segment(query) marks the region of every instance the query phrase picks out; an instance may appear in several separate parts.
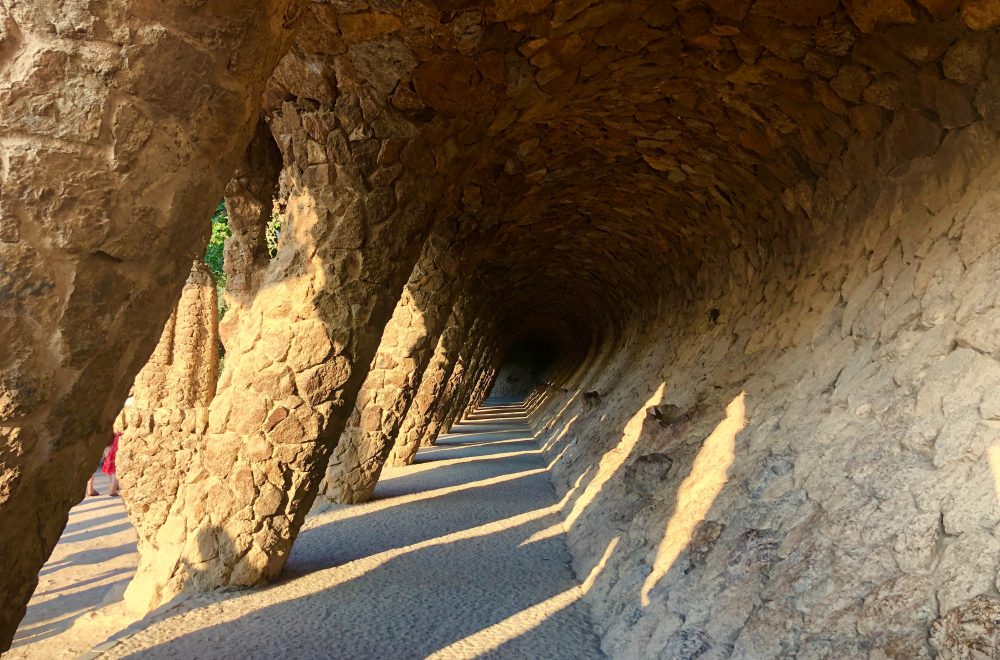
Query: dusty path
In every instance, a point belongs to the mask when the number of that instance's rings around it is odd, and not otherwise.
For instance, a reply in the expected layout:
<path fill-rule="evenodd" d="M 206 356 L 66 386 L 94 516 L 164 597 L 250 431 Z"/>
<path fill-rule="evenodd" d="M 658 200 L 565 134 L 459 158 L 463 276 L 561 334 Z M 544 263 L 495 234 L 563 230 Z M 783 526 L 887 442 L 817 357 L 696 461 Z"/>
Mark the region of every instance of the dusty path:
<path fill-rule="evenodd" d="M 369 504 L 326 511 L 310 517 L 295 546 L 283 581 L 267 589 L 197 597 L 171 610 L 159 620 L 119 642 L 101 657 L 166 658 L 474 658 L 596 658 L 601 656 L 564 541 L 561 515 L 540 452 L 521 416 L 512 407 L 494 405 L 441 438 L 438 446 L 420 451 L 415 465 L 386 472 L 376 491 L 376 499 Z"/>
<path fill-rule="evenodd" d="M 28 658 L 38 660 L 50 658 L 71 657 L 86 651 L 116 629 L 116 622 L 98 613 L 98 609 L 107 602 L 119 599 L 134 571 L 137 561 L 136 546 L 137 536 L 127 517 L 121 498 L 107 496 L 109 485 L 106 475 L 98 473 L 95 479 L 96 488 L 106 495 L 86 498 L 71 510 L 66 527 L 49 560 L 40 572 L 39 583 L 17 632 L 11 649 L 3 659 Z"/>

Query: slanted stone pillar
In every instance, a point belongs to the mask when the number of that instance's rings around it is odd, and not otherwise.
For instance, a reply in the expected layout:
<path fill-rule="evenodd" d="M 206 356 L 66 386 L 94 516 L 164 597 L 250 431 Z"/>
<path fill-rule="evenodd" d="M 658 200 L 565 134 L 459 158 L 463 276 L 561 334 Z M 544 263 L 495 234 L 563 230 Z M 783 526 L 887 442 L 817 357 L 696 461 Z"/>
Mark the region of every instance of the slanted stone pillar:
<path fill-rule="evenodd" d="M 207 217 L 218 201 L 258 117 L 262 88 L 290 39 L 302 0 L 231 0 L 224 3 L 32 1 L 0 4 L 5 65 L 0 72 L 0 162 L 0 370 L 0 558 L 0 651 L 7 648 L 37 582 L 37 574 L 59 538 L 71 506 L 77 503 L 136 374 L 145 364 L 188 276 L 192 260 L 203 250 L 208 237 Z"/>
<path fill-rule="evenodd" d="M 141 552 L 150 535 L 162 525 L 175 498 L 180 479 L 190 470 L 196 433 L 203 433 L 208 423 L 208 407 L 215 394 L 218 377 L 219 341 L 217 289 L 212 273 L 201 260 L 195 262 L 175 310 L 168 320 L 153 355 L 136 377 L 133 404 L 122 411 L 123 434 L 117 455 L 118 473 L 128 514 L 138 532 Z"/>
<path fill-rule="evenodd" d="M 492 387 L 497 373 L 494 361 L 497 353 L 495 343 L 490 343 L 483 352 L 474 380 L 474 385 L 459 419 L 473 412 L 482 404 Z"/>
<path fill-rule="evenodd" d="M 225 242 L 223 267 L 226 277 L 224 296 L 228 309 L 235 313 L 227 315 L 227 321 L 242 319 L 244 315 L 236 313 L 240 307 L 250 306 L 270 262 L 266 240 L 266 230 L 273 211 L 273 201 L 282 164 L 281 155 L 266 123 L 262 119 L 258 124 L 253 138 L 226 189 L 224 198 L 231 234 Z M 228 338 L 235 330 L 232 323 L 223 323 L 223 337 Z"/>
<path fill-rule="evenodd" d="M 193 439 L 207 430 L 209 406 L 215 394 L 218 378 L 220 333 L 235 337 L 240 320 L 249 315 L 239 313 L 240 309 L 251 303 L 269 262 L 265 236 L 282 159 L 266 123 L 260 122 L 226 190 L 225 199 L 231 235 L 226 241 L 224 265 L 229 324 L 219 326 L 218 286 L 207 266 L 200 259 L 195 262 L 176 309 L 167 322 L 153 355 L 136 377 L 133 404 L 122 411 L 123 436 L 118 455 L 119 472 L 128 513 L 139 534 L 140 553 L 146 552 L 145 541 L 163 524 L 182 478 L 190 469 L 197 446 Z"/>
<path fill-rule="evenodd" d="M 437 438 L 441 433 L 446 433 L 462 416 L 472 388 L 475 384 L 478 366 L 485 344 L 485 337 L 479 336 L 474 338 L 470 338 L 473 343 L 461 352 L 460 362 L 462 369 L 460 377 L 453 375 L 454 385 L 451 389 L 446 405 L 444 414 L 440 417 L 440 422 L 429 429 L 432 434 L 429 444 L 436 444 Z"/>
<path fill-rule="evenodd" d="M 402 466 L 412 464 L 428 426 L 441 399 L 457 357 L 459 344 L 463 336 L 463 331 L 467 316 L 467 299 L 461 296 L 454 305 L 424 373 L 414 398 L 401 426 L 387 462 L 391 466 Z"/>
<path fill-rule="evenodd" d="M 465 382 L 470 365 L 473 351 L 477 348 L 483 339 L 480 333 L 484 325 L 484 319 L 478 315 L 470 325 L 456 348 L 456 356 L 453 367 L 440 396 L 440 400 L 434 409 L 427 423 L 423 434 L 419 441 L 420 446 L 431 446 L 435 444 L 446 422 L 451 416 L 461 389 Z"/>
<path fill-rule="evenodd" d="M 331 458 L 320 496 L 333 503 L 355 504 L 370 500 L 384 464 L 396 438 L 434 349 L 434 338 L 440 335 L 457 292 L 457 261 L 451 253 L 455 227 L 443 222 L 431 234 L 386 327 L 371 369 L 355 403 L 353 412 Z"/>
<path fill-rule="evenodd" d="M 439 424 L 428 429 L 432 435 L 429 441 L 435 443 L 440 433 L 449 431 L 454 424 L 460 421 L 471 400 L 474 388 L 479 383 L 479 379 L 483 370 L 487 352 L 491 345 L 491 341 L 488 329 L 490 325 L 483 319 L 477 326 L 475 336 L 470 337 L 467 345 L 462 352 L 464 366 L 464 370 L 460 378 L 456 378 L 445 412 Z"/>
<path fill-rule="evenodd" d="M 376 351 L 379 338 L 419 254 L 440 189 L 429 150 L 414 125 L 362 91 L 341 89 L 334 103 L 286 101 L 270 123 L 283 157 L 289 194 L 281 244 L 240 324 L 240 331 L 227 347 L 226 364 L 210 412 L 207 432 L 196 437 L 195 463 L 183 481 L 165 522 L 154 534 L 125 597 L 132 606 L 148 609 L 183 590 L 257 584 L 274 577 L 283 566 L 299 528 L 316 495 L 330 455 Z"/>

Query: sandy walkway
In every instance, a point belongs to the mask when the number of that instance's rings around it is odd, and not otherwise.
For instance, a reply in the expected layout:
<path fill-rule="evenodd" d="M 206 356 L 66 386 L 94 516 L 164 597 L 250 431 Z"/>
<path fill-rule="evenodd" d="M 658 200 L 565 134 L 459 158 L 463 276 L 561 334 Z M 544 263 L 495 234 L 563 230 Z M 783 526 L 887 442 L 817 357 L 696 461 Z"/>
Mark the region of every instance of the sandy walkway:
<path fill-rule="evenodd" d="M 109 622 L 103 614 L 95 611 L 105 603 L 119 599 L 136 566 L 136 534 L 127 517 L 121 498 L 104 495 L 85 499 L 71 510 L 67 525 L 51 557 L 40 573 L 40 579 L 25 616 L 16 634 L 11 651 L 3 658 L 48 658 L 73 657 L 88 650 L 116 629 L 118 621 Z M 101 493 L 108 493 L 108 477 L 99 473 L 94 484 Z"/>
<path fill-rule="evenodd" d="M 281 582 L 266 589 L 200 596 L 187 600 L 121 641 L 101 657 L 164 658 L 474 658 L 601 658 L 566 548 L 558 505 L 537 446 L 518 414 L 495 409 L 457 427 L 435 447 L 420 451 L 415 465 L 386 472 L 376 491 L 376 500 L 366 505 L 339 508 L 312 515 L 299 536 Z"/>

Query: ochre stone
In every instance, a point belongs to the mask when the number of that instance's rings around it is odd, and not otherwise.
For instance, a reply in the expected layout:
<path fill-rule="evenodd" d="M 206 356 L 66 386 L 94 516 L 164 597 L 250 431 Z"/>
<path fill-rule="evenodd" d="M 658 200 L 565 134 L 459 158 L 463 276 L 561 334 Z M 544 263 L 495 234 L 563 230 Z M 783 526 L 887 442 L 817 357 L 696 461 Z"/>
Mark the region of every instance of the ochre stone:
<path fill-rule="evenodd" d="M 125 597 L 130 606 L 141 609 L 157 605 L 183 590 L 262 582 L 275 576 L 285 561 L 290 544 L 316 494 L 328 456 L 348 416 L 342 401 L 355 398 L 377 346 L 376 333 L 387 321 L 406 276 L 417 256 L 411 236 L 423 236 L 435 187 L 425 183 L 417 193 L 411 176 L 429 169 L 404 169 L 384 203 L 365 204 L 380 191 L 369 189 L 365 178 L 387 162 L 367 157 L 366 142 L 348 138 L 365 112 L 381 129 L 381 142 L 408 141 L 409 154 L 399 160 L 423 165 L 411 125 L 401 118 L 380 116 L 394 111 L 377 106 L 373 97 L 351 97 L 340 95 L 337 107 L 313 109 L 310 103 L 285 102 L 270 122 L 284 159 L 287 199 L 281 248 L 268 266 L 251 304 L 234 312 L 246 317 L 235 322 L 242 345 L 227 353 L 225 369 L 209 414 L 221 421 L 199 440 L 194 464 L 182 481 L 174 504 L 160 532 L 178 527 L 188 530 L 179 539 L 163 532 L 154 535 Z M 241 508 L 221 515 L 222 524 L 198 514 L 215 491 L 230 492 L 235 484 L 224 477 L 247 466 L 254 471 L 254 482 L 283 483 L 282 473 L 302 474 L 287 493 L 262 490 Z M 344 166 L 354 168 L 351 176 L 340 175 L 315 160 L 309 147 L 311 132 L 329 130 L 328 146 L 339 136 Z M 192 571 L 192 541 L 244 549 L 207 558 L 197 571 Z M 242 458 L 240 437 L 259 433 L 272 448 L 270 459 L 259 449 Z M 369 244 L 345 242 L 341 232 L 348 220 L 373 239 Z M 242 519 L 256 520 L 257 532 L 234 535 L 233 524 Z M 264 403 L 262 417 L 247 414 L 258 401 Z M 247 501 L 243 493 L 233 493 L 232 501 Z M 342 260 L 345 251 L 354 255 L 353 262 Z M 287 333 L 288 341 L 268 342 Z M 416 191 L 413 197 L 403 197 L 403 191 Z M 396 202 L 397 197 L 408 200 L 403 207 Z M 329 360 L 330 368 L 316 369 Z"/>
<path fill-rule="evenodd" d="M 862 32 L 870 33 L 874 31 L 877 26 L 882 25 L 914 23 L 916 19 L 916 13 L 912 6 L 905 0 L 844 0 L 851 18 Z"/>
<path fill-rule="evenodd" d="M 975 30 L 985 30 L 993 28 L 1000 24 L 1000 3 L 996 0 L 962 0 L 961 11 L 962 18 L 969 27 Z"/>
<path fill-rule="evenodd" d="M 609 657 L 958 657 L 995 654 L 1000 510 L 996 484 L 1000 378 L 997 135 L 1000 130 L 1000 5 L 993 0 L 764 0 L 413 2 L 42 2 L 6 3 L 0 11 L 0 163 L 0 553 L 9 563 L 1 577 L 0 641 L 4 649 L 134 379 L 137 405 L 123 414 L 122 480 L 140 538 L 140 565 L 126 600 L 144 610 L 183 591 L 263 584 L 279 574 L 320 488 L 338 502 L 369 499 L 385 462 L 402 466 L 492 395 L 520 395 L 562 500 L 563 529 Z M 216 383 L 212 283 L 190 268 L 208 240 L 208 216 L 224 196 L 233 233 L 225 249 L 225 364 Z M 528 338 L 553 347 L 552 364 L 538 372 L 511 363 L 514 343 Z M 266 225 L 281 220 L 276 252 L 268 249 Z"/>
<path fill-rule="evenodd" d="M 456 228 L 447 224 L 434 228 L 412 272 L 391 319 L 384 329 L 378 351 L 350 418 L 331 459 L 324 482 L 320 488 L 321 498 L 335 503 L 360 503 L 370 499 L 382 468 L 390 453 L 433 353 L 434 341 L 442 332 L 455 297 L 461 272 L 451 254 Z"/>
<path fill-rule="evenodd" d="M 264 84 L 288 44 L 301 6 L 293 0 L 235 0 L 210 11 L 202 6 L 123 2 L 110 5 L 41 0 L 2 7 L 5 66 L 0 87 L 0 131 L 4 136 L 0 260 L 0 422 L 0 553 L 7 563 L 0 579 L 0 649 L 7 648 L 43 565 L 104 446 L 133 379 L 151 353 L 195 259 L 202 252 L 209 233 L 205 220 L 218 202 L 257 121 Z"/>
<path fill-rule="evenodd" d="M 176 495 L 179 484 L 190 468 L 193 455 L 197 451 L 196 438 L 207 430 L 208 407 L 215 394 L 218 376 L 219 346 L 218 310 L 215 281 L 207 266 L 198 260 L 194 265 L 177 306 L 170 318 L 150 359 L 136 377 L 132 404 L 122 411 L 120 422 L 122 433 L 116 460 L 117 471 L 129 516 L 139 534 L 140 552 L 148 552 L 148 540 L 164 522 Z"/>

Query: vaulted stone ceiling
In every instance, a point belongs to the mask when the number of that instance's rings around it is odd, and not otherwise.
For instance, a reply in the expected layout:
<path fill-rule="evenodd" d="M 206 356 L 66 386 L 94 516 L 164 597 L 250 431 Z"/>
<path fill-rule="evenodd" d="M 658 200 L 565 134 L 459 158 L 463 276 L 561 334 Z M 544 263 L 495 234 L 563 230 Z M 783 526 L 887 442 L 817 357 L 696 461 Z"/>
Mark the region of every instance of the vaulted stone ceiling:
<path fill-rule="evenodd" d="M 972 133 L 952 130 L 980 122 L 1000 130 L 999 0 L 766 0 L 398 2 L 199 2 L 63 3 L 54 1 L 4 5 L 3 51 L 8 54 L 3 125 L 14 134 L 5 157 L 2 244 L 15 266 L 5 283 L 19 306 L 3 324 L 4 337 L 33 344 L 3 365 L 13 396 L 5 406 L 30 466 L 73 466 L 82 478 L 99 440 L 170 310 L 162 292 L 176 292 L 207 232 L 202 213 L 215 204 L 257 120 L 257 98 L 284 160 L 284 188 L 291 198 L 285 249 L 268 265 L 253 250 L 246 260 L 268 271 L 245 282 L 249 307 L 232 334 L 246 340 L 243 360 L 229 360 L 216 397 L 213 433 L 225 437 L 213 483 L 219 487 L 247 435 L 273 431 L 265 412 L 287 415 L 281 444 L 316 443 L 297 451 L 285 450 L 267 467 L 306 475 L 254 516 L 271 521 L 237 579 L 249 583 L 276 572 L 314 495 L 312 479 L 335 441 L 425 237 L 446 222 L 458 225 L 458 242 L 443 250 L 468 262 L 439 279 L 460 282 L 471 336 L 497 327 L 510 338 L 541 334 L 582 351 L 608 341 L 657 304 L 694 300 L 710 309 L 717 291 L 735 292 L 770 262 L 793 263 L 812 235 L 871 203 L 877 182 L 863 181 L 859 172 L 892 174 L 897 164 L 939 151 L 961 174 Z M 69 481 L 48 515 L 39 503 L 51 485 L 39 468 L 21 488 L 13 517 L 24 528 L 44 528 L 31 552 L 17 552 L 21 577 L 37 571 L 75 494 Z M 93 392 L 106 385 L 117 393 L 96 413 Z M 928 188 L 946 183 L 946 166 L 928 171 Z M 79 448 L 37 439 L 89 437 Z M 245 391 L 266 395 L 260 407 L 242 405 Z M 214 492 L 203 483 L 191 483 L 199 502 Z M 19 578 L 17 597 L 27 600 L 26 580 Z M 289 408 L 277 394 L 297 396 Z M 894 204 L 879 198 L 879 214 Z"/>
<path fill-rule="evenodd" d="M 846 191 L 814 191 L 813 184 L 854 140 L 872 139 L 887 129 L 894 135 L 893 149 L 880 155 L 884 167 L 937 146 L 942 129 L 970 123 L 978 113 L 998 118 L 993 98 L 974 98 L 973 86 L 985 77 L 989 37 L 967 29 L 993 26 L 1000 18 L 991 3 L 946 1 L 741 0 L 600 2 L 589 0 L 503 0 L 495 2 L 311 2 L 295 46 L 276 71 L 266 95 L 266 109 L 294 96 L 335 104 L 335 88 L 364 86 L 418 123 L 438 154 L 437 167 L 453 181 L 452 198 L 465 212 L 464 220 L 490 238 L 471 249 L 485 256 L 483 268 L 509 305 L 507 317 L 525 316 L 526 305 L 544 316 L 623 318 L 656 295 L 687 296 L 718 268 L 732 267 L 730 252 L 740 251 L 752 265 L 766 259 L 772 236 L 807 232 L 812 205 L 829 205 Z"/>

